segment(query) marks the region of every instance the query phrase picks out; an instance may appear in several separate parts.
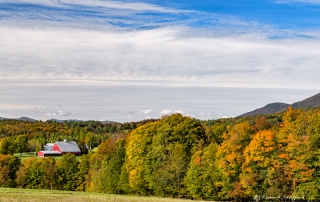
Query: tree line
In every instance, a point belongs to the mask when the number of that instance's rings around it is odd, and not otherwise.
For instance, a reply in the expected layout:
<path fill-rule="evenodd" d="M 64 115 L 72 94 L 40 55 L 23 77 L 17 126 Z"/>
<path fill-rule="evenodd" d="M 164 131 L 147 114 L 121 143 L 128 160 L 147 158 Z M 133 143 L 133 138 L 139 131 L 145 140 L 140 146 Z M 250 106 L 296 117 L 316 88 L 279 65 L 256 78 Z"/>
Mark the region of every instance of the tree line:
<path fill-rule="evenodd" d="M 300 110 L 294 110 L 289 107 L 287 111 L 271 115 L 201 121 L 178 114 L 163 117 L 159 120 L 145 122 L 127 133 L 113 133 L 99 145 L 98 150 L 94 153 L 82 156 L 79 163 L 72 154 L 64 155 L 59 161 L 52 158 L 32 158 L 25 160 L 22 165 L 19 159 L 12 155 L 0 155 L 0 185 L 4 187 L 13 187 L 70 190 L 121 194 L 150 195 L 169 197 L 185 197 L 210 200 L 251 199 L 256 195 L 269 197 L 288 196 L 303 197 L 310 200 L 316 199 L 320 190 L 320 174 L 319 170 L 320 146 L 320 109 Z"/>
<path fill-rule="evenodd" d="M 11 120 L 4 120 L 0 121 L 0 154 L 11 154 L 25 152 L 33 152 L 43 150 L 43 146 L 47 143 L 52 143 L 66 139 L 76 141 L 82 150 L 84 144 L 91 145 L 92 147 L 96 147 L 109 138 L 113 134 L 129 133 L 137 127 L 146 123 L 155 121 L 157 120 L 144 120 L 137 122 L 113 123 L 108 123 L 104 124 L 98 121 L 71 121 L 57 122 L 53 120 L 49 120 L 45 122 L 39 121 L 34 122 L 15 120 L 9 119 Z"/>

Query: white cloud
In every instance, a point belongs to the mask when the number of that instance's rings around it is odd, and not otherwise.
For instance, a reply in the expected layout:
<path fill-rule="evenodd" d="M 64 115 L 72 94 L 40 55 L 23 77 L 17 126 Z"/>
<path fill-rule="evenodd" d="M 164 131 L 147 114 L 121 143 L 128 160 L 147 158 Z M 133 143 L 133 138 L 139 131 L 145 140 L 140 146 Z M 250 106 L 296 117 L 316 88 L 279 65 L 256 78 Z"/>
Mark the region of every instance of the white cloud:
<path fill-rule="evenodd" d="M 45 112 L 45 109 L 44 111 L 42 110 L 37 109 L 34 111 L 38 111 L 40 115 L 52 117 L 66 117 L 71 115 L 73 113 L 69 112 L 66 113 L 62 111 L 52 112 Z"/>
<path fill-rule="evenodd" d="M 0 79 L 3 80 L 0 85 L 21 85 L 26 86 L 41 85 L 149 85 L 221 87 L 270 88 L 305 88 L 318 89 L 320 84 L 317 76 L 320 72 L 318 65 L 320 61 L 319 39 L 301 39 L 279 40 L 233 37 L 223 37 L 183 36 L 187 29 L 178 27 L 171 27 L 141 31 L 100 31 L 66 28 L 23 28 L 0 25 L 1 40 L 0 59 Z"/>
<path fill-rule="evenodd" d="M 13 3 L 25 3 L 55 7 L 81 6 L 97 7 L 101 7 L 111 9 L 129 10 L 138 11 L 149 11 L 165 13 L 172 13 L 183 12 L 178 10 L 174 9 L 167 8 L 159 6 L 153 4 L 136 2 L 132 3 L 120 1 L 112 0 L 104 0 L 106 1 L 98 0 L 17 0 Z M 12 1 L 3 0 L 5 1 L 3 2 L 8 2 L 12 3 Z"/>
<path fill-rule="evenodd" d="M 168 115 L 173 113 L 173 111 L 171 110 L 163 110 L 159 113 L 163 115 Z"/>
<path fill-rule="evenodd" d="M 61 111 L 58 111 L 58 115 L 61 116 L 69 116 L 73 113 L 69 112 L 65 113 L 66 112 Z"/>
<path fill-rule="evenodd" d="M 35 21 L 8 21 L 0 20 L 0 27 L 0 89 L 1 95 L 0 116 L 24 116 L 39 117 L 43 119 L 54 116 L 70 116 L 80 119 L 123 121 L 141 120 L 145 118 L 158 118 L 162 115 L 180 112 L 201 119 L 228 117 L 233 115 L 223 115 L 215 116 L 216 112 L 223 111 L 224 114 L 240 114 L 265 105 L 269 102 L 289 100 L 293 102 L 306 97 L 306 90 L 299 91 L 301 96 L 297 99 L 297 89 L 308 89 L 309 97 L 320 88 L 319 75 L 320 33 L 316 32 L 308 33 L 313 39 L 298 38 L 271 40 L 267 37 L 279 32 L 265 28 L 261 30 L 246 24 L 240 26 L 253 28 L 247 32 L 241 29 L 233 36 L 228 29 L 219 28 L 212 30 L 205 30 L 174 26 L 149 30 L 126 30 L 113 27 L 96 27 L 92 30 L 78 24 L 54 23 Z M 230 24 L 241 21 L 230 19 L 223 23 Z M 274 90 L 285 89 L 274 98 Z M 61 103 L 61 108 L 47 108 L 44 106 L 56 106 Z M 29 109 L 37 105 L 40 109 Z M 163 109 L 181 109 L 179 110 L 161 110 Z M 242 92 L 249 88 L 250 92 Z M 64 17 L 62 21 L 69 20 Z"/>
<path fill-rule="evenodd" d="M 58 114 L 54 113 L 45 113 L 42 115 L 51 117 L 53 116 L 56 116 Z"/>
<path fill-rule="evenodd" d="M 185 114 L 184 113 L 184 111 L 180 110 L 175 110 L 174 114 L 175 113 Z"/>
<path fill-rule="evenodd" d="M 147 110 L 140 111 L 137 113 L 146 114 L 151 114 L 153 111 L 151 109 L 147 109 Z"/>
<path fill-rule="evenodd" d="M 231 118 L 236 116 L 234 115 L 224 115 L 222 113 L 218 114 L 215 118 L 217 119 L 224 118 Z"/>

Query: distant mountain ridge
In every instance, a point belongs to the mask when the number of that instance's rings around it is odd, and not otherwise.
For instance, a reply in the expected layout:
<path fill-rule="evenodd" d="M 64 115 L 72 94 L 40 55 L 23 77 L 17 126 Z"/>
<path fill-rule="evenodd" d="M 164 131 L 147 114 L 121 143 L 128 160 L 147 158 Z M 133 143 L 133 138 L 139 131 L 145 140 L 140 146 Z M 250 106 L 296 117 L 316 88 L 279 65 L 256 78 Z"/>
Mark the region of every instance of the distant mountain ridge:
<path fill-rule="evenodd" d="M 293 109 L 304 108 L 309 108 L 320 107 L 320 93 L 317 94 L 302 101 L 293 103 L 292 106 Z"/>
<path fill-rule="evenodd" d="M 8 118 L 0 117 L 0 120 L 18 120 L 25 121 L 34 122 L 39 121 L 28 117 L 12 118 Z M 70 121 L 79 122 L 84 120 L 71 119 L 67 120 L 51 119 L 49 120 L 61 123 L 65 121 L 70 122 Z M 99 121 L 103 124 L 106 124 L 117 123 L 119 122 L 110 121 L 106 120 L 104 121 Z"/>
<path fill-rule="evenodd" d="M 16 120 L 28 121 L 30 122 L 34 122 L 37 120 L 26 117 L 21 117 Z"/>
<path fill-rule="evenodd" d="M 267 104 L 267 105 L 261 108 L 259 108 L 250 112 L 248 112 L 237 117 L 255 116 L 256 115 L 264 114 L 264 115 L 268 114 L 272 114 L 274 113 L 283 111 L 287 109 L 290 105 L 285 103 L 270 103 L 272 104 Z"/>
<path fill-rule="evenodd" d="M 293 109 L 300 109 L 311 108 L 320 107 L 320 93 L 318 93 L 318 94 L 301 101 L 293 103 L 292 105 L 285 103 L 274 103 L 268 104 L 265 106 L 249 112 L 243 114 L 238 116 L 238 117 L 242 117 L 260 115 L 264 115 L 271 114 L 279 112 L 286 110 L 289 106 L 292 106 Z"/>
<path fill-rule="evenodd" d="M 37 121 L 37 120 L 26 117 L 14 118 L 8 118 L 0 117 L 0 120 L 17 120 L 28 121 L 33 122 Z"/>
<path fill-rule="evenodd" d="M 60 122 L 60 123 L 65 121 L 70 122 L 70 121 L 79 122 L 83 120 L 71 119 L 65 120 L 53 119 L 49 119 L 56 122 Z M 106 121 L 99 121 L 103 124 L 116 123 L 117 123 L 117 122 L 105 120 Z"/>

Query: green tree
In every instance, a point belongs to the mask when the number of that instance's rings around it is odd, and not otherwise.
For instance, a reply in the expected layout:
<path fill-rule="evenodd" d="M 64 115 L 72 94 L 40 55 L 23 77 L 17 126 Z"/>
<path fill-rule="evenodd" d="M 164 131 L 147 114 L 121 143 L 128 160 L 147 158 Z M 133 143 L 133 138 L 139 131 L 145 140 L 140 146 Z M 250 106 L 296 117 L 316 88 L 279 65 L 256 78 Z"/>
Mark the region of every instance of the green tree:
<path fill-rule="evenodd" d="M 137 192 L 142 193 L 140 194 L 146 195 L 150 190 L 150 186 L 147 180 L 152 177 L 152 166 L 150 161 L 149 152 L 151 151 L 152 143 L 152 138 L 156 131 L 156 123 L 148 123 L 143 126 L 139 127 L 135 130 L 131 132 L 128 138 L 128 144 L 126 152 L 127 159 L 126 164 L 126 168 L 128 172 L 129 186 Z"/>
<path fill-rule="evenodd" d="M 87 175 L 86 182 L 86 190 L 90 192 L 95 191 L 99 191 L 100 187 L 101 181 L 99 177 L 99 173 L 102 165 L 102 162 L 106 160 L 106 159 L 110 159 L 116 150 L 115 143 L 116 140 L 112 137 L 111 137 L 101 144 L 99 146 L 96 153 L 92 154 L 90 162 L 90 168 Z"/>
<path fill-rule="evenodd" d="M 231 197 L 235 199 L 241 198 L 245 198 L 248 196 L 244 193 L 244 189 L 240 182 L 239 176 L 242 170 L 241 169 L 242 165 L 245 160 L 243 154 L 244 150 L 251 140 L 254 133 L 253 129 L 248 122 L 244 122 L 235 125 L 230 131 L 230 132 L 225 134 L 224 137 L 225 140 L 219 148 L 217 153 L 218 161 L 218 166 L 221 173 L 222 178 L 221 179 L 221 183 L 223 187 L 220 194 L 223 197 L 227 198 Z"/>
<path fill-rule="evenodd" d="M 121 169 L 123 166 L 125 159 L 125 149 L 124 144 L 125 146 L 125 140 L 121 139 L 120 139 L 115 142 L 115 144 L 116 150 L 114 154 L 113 153 L 110 159 L 105 159 L 102 163 L 102 167 L 99 173 L 99 177 L 101 181 L 100 190 L 101 191 L 107 193 L 119 193 L 120 189 L 119 186 L 119 182 L 121 173 Z"/>
<path fill-rule="evenodd" d="M 217 159 L 216 154 L 219 147 L 216 143 L 212 143 L 203 150 L 196 152 L 192 158 L 190 165 L 190 168 L 187 173 L 186 179 L 185 179 L 188 191 L 190 192 L 192 196 L 196 198 L 200 198 L 210 200 L 219 200 L 219 194 L 221 187 L 220 180 L 220 176 L 217 164 Z"/>
<path fill-rule="evenodd" d="M 214 142 L 220 145 L 223 141 L 223 135 L 226 131 L 227 133 L 227 125 L 222 122 L 218 122 L 216 123 L 211 127 L 211 131 L 212 131 L 210 136 L 208 137 L 210 141 L 210 142 Z"/>
<path fill-rule="evenodd" d="M 184 192 L 183 187 L 184 189 L 184 179 L 187 169 L 190 160 L 186 154 L 185 149 L 181 144 L 177 143 L 169 154 L 164 162 L 160 163 L 154 165 L 154 190 L 157 195 L 162 196 L 170 195 L 171 196 L 175 196 L 179 195 Z"/>
<path fill-rule="evenodd" d="M 15 140 L 15 148 L 17 153 L 20 153 L 20 156 L 22 152 L 26 152 L 28 140 L 28 137 L 25 135 L 19 135 Z"/>
<path fill-rule="evenodd" d="M 177 143 L 174 148 L 170 156 L 169 157 L 170 167 L 170 171 L 171 171 L 173 175 L 172 184 L 174 192 L 174 194 L 176 194 L 180 195 L 181 191 L 181 188 L 184 187 L 184 179 L 190 159 L 187 155 L 185 151 L 185 149 L 181 144 Z"/>
<path fill-rule="evenodd" d="M 129 194 L 134 193 L 132 188 L 129 185 L 129 174 L 126 168 L 126 159 L 122 167 L 121 168 L 121 173 L 119 177 L 118 188 L 119 186 L 119 193 L 122 194 Z"/>
<path fill-rule="evenodd" d="M 57 188 L 58 178 L 58 170 L 57 168 L 55 159 L 51 157 L 48 158 L 44 158 L 41 163 L 42 163 L 41 168 L 42 170 L 43 168 L 44 178 L 42 182 L 43 186 L 44 187 L 48 186 L 48 188 L 52 190 Z"/>
<path fill-rule="evenodd" d="M 15 156 L 11 155 L 1 155 L 0 153 L 0 186 L 3 187 L 15 187 L 16 185 L 15 181 L 16 175 L 16 173 L 19 169 L 19 167 L 21 163 L 19 158 Z"/>
<path fill-rule="evenodd" d="M 76 178 L 77 174 L 79 171 L 78 165 L 79 163 L 74 155 L 70 153 L 66 154 L 64 154 L 61 159 L 57 162 L 57 166 L 58 172 L 59 184 L 63 187 L 60 187 L 64 190 L 70 191 L 74 191 L 76 188 Z"/>
<path fill-rule="evenodd" d="M 12 155 L 14 153 L 13 144 L 12 140 L 9 138 L 2 138 L 0 141 L 0 154 L 10 154 Z"/>
<path fill-rule="evenodd" d="M 199 121 L 189 117 L 185 117 L 180 114 L 175 114 L 163 117 L 163 118 L 157 122 L 149 123 L 142 126 L 131 132 L 128 139 L 128 144 L 126 152 L 127 156 L 126 167 L 129 174 L 129 185 L 138 192 L 142 194 L 151 194 L 154 192 L 158 195 L 169 195 L 173 196 L 181 193 L 183 185 L 185 174 L 190 161 L 190 156 L 200 148 L 204 147 L 206 140 L 205 130 Z M 181 158 L 180 160 L 176 154 L 177 153 L 181 154 Z M 180 161 L 180 164 L 175 163 Z"/>
<path fill-rule="evenodd" d="M 81 156 L 79 166 L 78 164 L 79 172 L 77 173 L 76 180 L 76 187 L 77 185 L 76 191 L 80 191 L 84 192 L 86 189 L 86 178 L 89 171 L 90 167 L 91 154 L 86 154 L 88 155 L 83 155 Z"/>
<path fill-rule="evenodd" d="M 86 142 L 85 140 L 86 145 L 89 147 L 90 153 L 91 151 L 93 146 L 94 148 L 96 140 L 96 139 L 93 133 L 91 132 L 90 132 L 86 134 Z"/>

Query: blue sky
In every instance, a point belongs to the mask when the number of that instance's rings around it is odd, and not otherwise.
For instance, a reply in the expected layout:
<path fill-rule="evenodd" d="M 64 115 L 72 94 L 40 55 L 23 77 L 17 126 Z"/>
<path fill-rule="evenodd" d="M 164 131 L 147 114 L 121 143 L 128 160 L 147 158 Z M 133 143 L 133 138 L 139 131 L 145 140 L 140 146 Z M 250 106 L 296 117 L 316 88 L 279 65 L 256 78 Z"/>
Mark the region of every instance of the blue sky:
<path fill-rule="evenodd" d="M 320 2 L 316 0 L 292 0 L 294 1 L 286 0 L 263 0 L 259 1 L 249 0 L 235 1 L 237 0 L 225 1 L 214 1 L 210 0 L 198 1 L 179 1 L 175 0 L 171 1 L 159 1 L 155 0 L 151 1 L 112 1 L 84 0 L 80 1 L 64 0 L 36 0 L 22 0 L 13 2 L 4 0 L 0 5 L 1 11 L 0 19 L 18 19 L 41 20 L 55 21 L 59 22 L 64 21 L 78 22 L 81 20 L 97 24 L 109 24 L 120 27 L 143 28 L 153 28 L 154 26 L 175 25 L 184 25 L 194 27 L 214 27 L 221 24 L 228 27 L 232 30 L 235 25 L 226 23 L 225 19 L 242 21 L 247 24 L 260 24 L 266 26 L 271 26 L 277 29 L 288 29 L 292 31 L 301 32 L 302 30 L 315 29 L 319 28 L 319 20 L 320 15 L 319 8 Z"/>
<path fill-rule="evenodd" d="M 314 0 L 208 1 L 152 0 L 146 1 L 74 0 L 0 0 L 0 89 L 1 93 L 0 106 L 0 117 L 13 117 L 26 116 L 44 120 L 52 118 L 69 119 L 129 121 L 160 117 L 165 114 L 178 112 L 201 119 L 212 119 L 239 115 L 265 105 L 271 102 L 281 102 L 292 103 L 317 93 L 320 86 L 318 79 L 320 58 L 320 25 L 320 0 Z"/>

